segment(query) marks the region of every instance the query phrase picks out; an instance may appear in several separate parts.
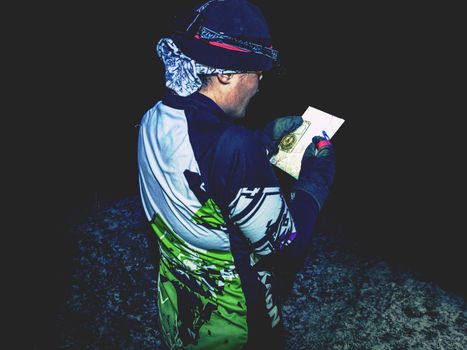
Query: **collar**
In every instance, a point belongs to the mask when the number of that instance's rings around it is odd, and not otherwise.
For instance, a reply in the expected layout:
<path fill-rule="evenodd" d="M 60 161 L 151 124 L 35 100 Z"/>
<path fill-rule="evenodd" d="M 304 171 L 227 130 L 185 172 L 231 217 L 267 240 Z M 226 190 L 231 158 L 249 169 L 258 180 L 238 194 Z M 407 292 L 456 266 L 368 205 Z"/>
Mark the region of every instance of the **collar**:
<path fill-rule="evenodd" d="M 228 116 L 224 112 L 213 100 L 206 96 L 198 92 L 192 94 L 185 97 L 177 95 L 168 90 L 162 100 L 163 103 L 173 108 L 180 109 L 185 109 L 191 106 L 209 113 L 213 114 L 220 119 L 232 123 L 236 123 L 236 119 Z"/>

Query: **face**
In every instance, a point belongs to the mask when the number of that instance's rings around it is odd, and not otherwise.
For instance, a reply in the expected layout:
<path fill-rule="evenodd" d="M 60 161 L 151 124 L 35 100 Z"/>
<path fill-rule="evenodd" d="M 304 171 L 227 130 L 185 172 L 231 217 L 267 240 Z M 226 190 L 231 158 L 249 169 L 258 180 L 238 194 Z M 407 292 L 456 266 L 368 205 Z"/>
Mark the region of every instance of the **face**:
<path fill-rule="evenodd" d="M 231 117 L 238 118 L 242 118 L 245 116 L 248 105 L 253 96 L 259 91 L 259 82 L 262 78 L 262 71 L 252 72 L 234 74 L 234 86 L 229 95 L 227 107 L 225 110 L 226 114 L 230 115 Z"/>

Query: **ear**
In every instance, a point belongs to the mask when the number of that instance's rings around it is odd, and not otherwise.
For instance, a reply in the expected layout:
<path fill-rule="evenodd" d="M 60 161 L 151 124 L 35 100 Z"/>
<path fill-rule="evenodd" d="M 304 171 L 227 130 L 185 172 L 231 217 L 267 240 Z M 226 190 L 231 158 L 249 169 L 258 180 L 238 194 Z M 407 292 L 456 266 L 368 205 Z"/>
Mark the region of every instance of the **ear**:
<path fill-rule="evenodd" d="M 224 85 L 226 84 L 230 84 L 232 81 L 234 77 L 234 74 L 224 74 L 220 73 L 216 75 L 216 76 L 219 82 Z"/>

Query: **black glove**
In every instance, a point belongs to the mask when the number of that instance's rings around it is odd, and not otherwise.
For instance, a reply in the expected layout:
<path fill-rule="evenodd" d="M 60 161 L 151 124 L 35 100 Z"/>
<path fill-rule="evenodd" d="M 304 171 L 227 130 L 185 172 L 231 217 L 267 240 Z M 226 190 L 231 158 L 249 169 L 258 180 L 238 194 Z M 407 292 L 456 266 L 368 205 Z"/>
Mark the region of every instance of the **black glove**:
<path fill-rule="evenodd" d="M 302 116 L 285 116 L 277 118 L 270 122 L 264 127 L 263 131 L 268 137 L 269 142 L 266 145 L 269 152 L 269 157 L 278 152 L 278 147 L 280 143 L 282 138 L 286 135 L 292 132 L 302 125 L 303 121 Z"/>
<path fill-rule="evenodd" d="M 312 142 L 305 151 L 301 164 L 301 168 L 298 179 L 292 186 L 292 191 L 301 190 L 309 194 L 314 198 L 318 205 L 319 209 L 323 209 L 322 208 L 334 179 L 336 164 L 334 149 L 330 141 L 318 136 L 312 138 Z"/>

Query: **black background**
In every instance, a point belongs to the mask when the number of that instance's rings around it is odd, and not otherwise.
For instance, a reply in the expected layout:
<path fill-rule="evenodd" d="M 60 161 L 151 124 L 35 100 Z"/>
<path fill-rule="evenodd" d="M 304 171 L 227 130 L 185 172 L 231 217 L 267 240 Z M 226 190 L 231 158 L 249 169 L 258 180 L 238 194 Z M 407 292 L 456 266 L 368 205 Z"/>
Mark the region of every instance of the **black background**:
<path fill-rule="evenodd" d="M 462 221 L 464 202 L 460 165 L 465 157 L 458 156 L 459 140 L 455 135 L 464 110 L 459 107 L 461 89 L 458 85 L 460 53 L 458 10 L 444 6 L 361 3 L 256 2 L 263 10 L 269 23 L 274 45 L 280 52 L 288 74 L 283 77 L 265 76 L 260 91 L 249 107 L 250 123 L 254 128 L 277 116 L 302 114 L 309 105 L 343 118 L 345 122 L 333 139 L 338 159 L 336 179 L 324 211 L 321 224 L 363 244 L 367 252 L 399 262 L 450 290 L 464 293 L 465 262 L 462 236 L 466 232 Z M 57 4 L 17 9 L 18 19 L 9 29 L 14 36 L 8 55 L 12 57 L 10 91 L 19 92 L 19 98 L 8 101 L 14 105 L 9 120 L 14 124 L 6 130 L 14 139 L 5 147 L 9 154 L 14 149 L 13 165 L 6 171 L 14 180 L 12 206 L 19 213 L 14 236 L 19 238 L 13 265 L 28 261 L 19 273 L 12 273 L 18 282 L 13 285 L 26 292 L 33 311 L 28 311 L 34 320 L 35 307 L 39 315 L 63 295 L 63 282 L 67 277 L 70 250 L 69 223 L 80 219 L 93 208 L 137 193 L 136 126 L 146 110 L 160 98 L 164 90 L 163 70 L 155 52 L 155 44 L 166 29 L 171 13 L 194 1 L 143 2 L 129 4 Z"/>

